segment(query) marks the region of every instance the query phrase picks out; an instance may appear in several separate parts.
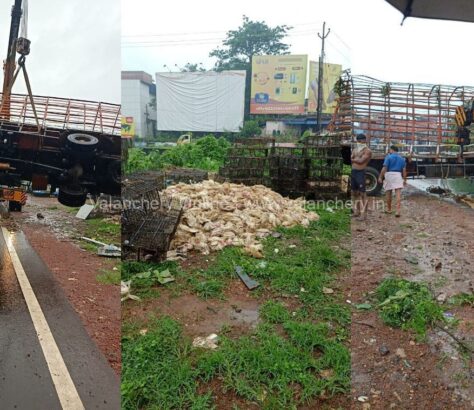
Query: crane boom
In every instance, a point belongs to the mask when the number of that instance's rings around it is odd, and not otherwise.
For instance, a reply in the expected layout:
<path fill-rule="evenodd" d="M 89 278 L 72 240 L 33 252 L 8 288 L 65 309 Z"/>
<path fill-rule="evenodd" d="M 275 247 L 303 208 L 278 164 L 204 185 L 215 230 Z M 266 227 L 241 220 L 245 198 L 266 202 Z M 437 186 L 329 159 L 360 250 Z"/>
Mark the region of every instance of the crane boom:
<path fill-rule="evenodd" d="M 7 57 L 4 64 L 4 75 L 3 88 L 0 117 L 9 119 L 10 113 L 10 94 L 15 70 L 16 50 L 16 44 L 19 32 L 22 13 L 22 0 L 16 0 L 12 8 L 11 17 L 11 24 L 8 44 L 7 53 Z"/>

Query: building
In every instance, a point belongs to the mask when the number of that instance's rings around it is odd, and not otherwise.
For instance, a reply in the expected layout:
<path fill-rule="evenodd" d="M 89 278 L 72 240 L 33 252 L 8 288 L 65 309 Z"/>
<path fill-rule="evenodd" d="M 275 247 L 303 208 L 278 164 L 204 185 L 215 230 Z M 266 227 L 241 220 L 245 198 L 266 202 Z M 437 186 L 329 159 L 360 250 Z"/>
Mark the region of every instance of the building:
<path fill-rule="evenodd" d="M 121 76 L 122 108 L 122 115 L 125 117 L 133 117 L 135 126 L 135 133 L 137 137 L 144 138 L 150 137 L 156 135 L 156 86 L 151 75 L 142 71 L 122 71 Z"/>

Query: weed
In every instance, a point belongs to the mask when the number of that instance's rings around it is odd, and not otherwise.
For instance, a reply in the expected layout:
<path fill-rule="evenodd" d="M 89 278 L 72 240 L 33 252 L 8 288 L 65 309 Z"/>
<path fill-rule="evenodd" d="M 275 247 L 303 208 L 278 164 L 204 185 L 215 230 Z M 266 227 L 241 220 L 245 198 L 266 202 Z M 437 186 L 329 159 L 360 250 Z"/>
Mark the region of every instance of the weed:
<path fill-rule="evenodd" d="M 427 328 L 437 321 L 443 320 L 443 311 L 439 305 L 434 301 L 430 291 L 425 284 L 395 278 L 386 278 L 379 286 L 376 291 L 376 296 L 381 317 L 386 324 L 393 327 L 400 327 L 403 329 L 412 329 L 421 336 L 425 336 Z"/>
<path fill-rule="evenodd" d="M 121 275 L 120 268 L 116 269 L 118 270 L 108 270 L 102 269 L 101 271 L 102 273 L 98 275 L 97 276 L 96 278 L 99 283 L 106 284 L 119 285 L 121 280 Z"/>
<path fill-rule="evenodd" d="M 205 299 L 213 298 L 217 298 L 222 296 L 222 292 L 224 285 L 221 281 L 217 280 L 210 279 L 203 281 L 197 282 L 194 287 L 195 292 L 202 298 Z"/>
<path fill-rule="evenodd" d="M 272 300 L 269 300 L 263 304 L 260 308 L 260 317 L 264 320 L 270 323 L 283 323 L 289 319 L 290 315 L 287 309 L 280 303 Z"/>

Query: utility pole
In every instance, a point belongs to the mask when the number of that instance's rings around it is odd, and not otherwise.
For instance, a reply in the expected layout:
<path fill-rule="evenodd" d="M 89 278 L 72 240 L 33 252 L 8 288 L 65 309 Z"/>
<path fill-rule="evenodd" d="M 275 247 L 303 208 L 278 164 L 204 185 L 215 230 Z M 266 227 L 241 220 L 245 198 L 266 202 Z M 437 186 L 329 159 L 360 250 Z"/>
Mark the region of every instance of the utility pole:
<path fill-rule="evenodd" d="M 317 98 L 318 102 L 317 107 L 317 115 L 318 133 L 320 133 L 322 128 L 321 124 L 322 102 L 323 92 L 322 94 L 323 74 L 324 52 L 325 40 L 330 32 L 330 28 L 326 33 L 326 24 L 324 21 L 323 26 L 322 35 L 318 32 L 318 37 L 322 40 L 322 44 L 321 53 L 319 59 L 318 82 L 318 94 Z"/>

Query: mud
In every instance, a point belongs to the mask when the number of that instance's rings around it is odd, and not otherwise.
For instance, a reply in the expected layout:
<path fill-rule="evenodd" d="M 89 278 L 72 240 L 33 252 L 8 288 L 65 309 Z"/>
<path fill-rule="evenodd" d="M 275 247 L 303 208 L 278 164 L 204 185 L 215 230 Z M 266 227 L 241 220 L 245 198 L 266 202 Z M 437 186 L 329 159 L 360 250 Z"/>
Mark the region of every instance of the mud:
<path fill-rule="evenodd" d="M 354 220 L 352 224 L 352 274 L 346 284 L 347 299 L 353 304 L 368 301 L 379 283 L 386 277 L 395 275 L 410 280 L 427 282 L 436 297 L 443 300 L 461 292 L 472 293 L 474 273 L 472 262 L 474 251 L 474 210 L 429 195 L 410 187 L 404 190 L 401 219 L 385 214 L 377 202 L 384 198 L 371 199 L 371 208 L 367 221 Z M 418 342 L 411 332 L 385 326 L 375 311 L 359 311 L 354 309 L 351 330 L 353 408 L 379 409 L 395 408 L 410 409 L 473 409 L 473 365 L 472 358 L 461 357 L 458 343 L 438 329 L 431 331 L 426 342 Z M 461 322 L 454 332 L 461 339 L 474 340 L 474 327 L 472 321 L 472 308 L 455 308 L 445 304 L 445 309 Z M 363 403 L 356 400 L 362 396 L 368 396 L 368 401 Z M 403 349 L 406 357 L 395 354 L 398 349 Z M 389 351 L 385 354 L 381 354 L 381 347 Z"/>
<path fill-rule="evenodd" d="M 207 336 L 212 333 L 220 334 L 224 328 L 228 336 L 238 336 L 256 327 L 259 322 L 259 309 L 260 303 L 245 287 L 242 283 L 236 281 L 231 283 L 225 294 L 225 300 L 204 300 L 195 295 L 187 293 L 176 297 L 171 289 L 160 288 L 160 296 L 156 299 L 147 299 L 138 304 L 133 302 L 123 304 L 122 313 L 124 317 L 145 323 L 149 320 L 164 315 L 169 316 L 183 324 L 183 333 L 192 338 L 199 336 Z"/>

